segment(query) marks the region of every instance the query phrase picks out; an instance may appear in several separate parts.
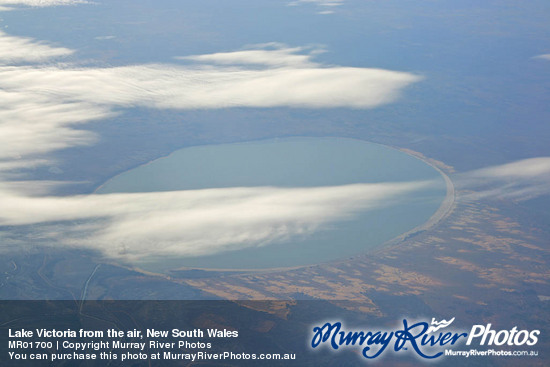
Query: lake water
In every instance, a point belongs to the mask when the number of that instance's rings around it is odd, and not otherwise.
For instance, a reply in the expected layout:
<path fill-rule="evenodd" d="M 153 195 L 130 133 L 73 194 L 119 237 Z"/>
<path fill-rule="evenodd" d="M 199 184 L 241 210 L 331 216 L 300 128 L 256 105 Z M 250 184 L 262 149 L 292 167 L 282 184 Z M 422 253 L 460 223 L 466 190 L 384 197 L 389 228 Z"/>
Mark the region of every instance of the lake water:
<path fill-rule="evenodd" d="M 385 146 L 353 139 L 335 138 L 285 138 L 241 143 L 190 147 L 179 150 L 167 157 L 162 158 L 123 173 L 111 179 L 98 189 L 96 193 L 131 192 L 146 192 L 216 188 L 266 186 L 289 187 L 314 187 L 343 185 L 361 183 L 399 182 L 433 180 L 434 184 L 428 188 L 401 195 L 389 205 L 372 211 L 360 212 L 351 219 L 336 222 L 310 235 L 264 246 L 233 251 L 207 256 L 163 259 L 162 263 L 148 264 L 144 261 L 141 265 L 150 269 L 188 267 L 226 269 L 255 269 L 306 265 L 350 257 L 381 245 L 387 241 L 426 222 L 438 209 L 446 194 L 444 178 L 432 167 L 420 160 L 397 150 Z"/>

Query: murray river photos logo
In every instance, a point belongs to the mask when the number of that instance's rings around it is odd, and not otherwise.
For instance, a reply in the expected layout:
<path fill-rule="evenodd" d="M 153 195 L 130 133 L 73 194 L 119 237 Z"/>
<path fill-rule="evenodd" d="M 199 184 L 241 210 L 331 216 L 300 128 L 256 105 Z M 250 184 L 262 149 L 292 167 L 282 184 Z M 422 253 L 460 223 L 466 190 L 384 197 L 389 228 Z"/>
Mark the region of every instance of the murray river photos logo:
<path fill-rule="evenodd" d="M 499 351 L 488 349 L 497 346 L 525 346 L 533 346 L 537 344 L 540 330 L 519 330 L 515 326 L 508 330 L 494 330 L 491 323 L 483 325 L 473 325 L 469 331 L 452 329 L 451 325 L 455 319 L 437 321 L 433 317 L 431 323 L 423 321 L 413 323 L 403 318 L 402 325 L 393 330 L 355 330 L 349 331 L 339 322 L 327 322 L 320 326 L 313 327 L 313 334 L 311 340 L 311 348 L 317 348 L 323 346 L 337 350 L 352 348 L 360 349 L 362 357 L 373 360 L 389 350 L 395 353 L 413 353 L 422 358 L 429 359 L 435 359 L 444 356 L 461 356 L 465 357 L 486 355 L 535 356 L 539 353 L 532 351 L 524 351 L 514 352 L 509 350 Z M 469 350 L 454 350 L 465 345 Z M 483 350 L 471 349 L 482 345 Z"/>

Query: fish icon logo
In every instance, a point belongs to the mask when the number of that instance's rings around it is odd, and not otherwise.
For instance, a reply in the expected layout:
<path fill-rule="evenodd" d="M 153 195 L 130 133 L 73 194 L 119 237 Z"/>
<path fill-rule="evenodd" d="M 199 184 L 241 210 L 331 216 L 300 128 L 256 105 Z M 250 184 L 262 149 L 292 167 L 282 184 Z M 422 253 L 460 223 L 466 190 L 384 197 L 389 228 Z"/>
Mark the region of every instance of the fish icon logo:
<path fill-rule="evenodd" d="M 430 333 L 438 331 L 440 329 L 448 327 L 455 319 L 455 317 L 452 318 L 452 319 L 448 321 L 446 320 L 442 320 L 438 322 L 437 322 L 435 318 L 432 318 L 431 325 L 428 329 L 426 333 Z"/>

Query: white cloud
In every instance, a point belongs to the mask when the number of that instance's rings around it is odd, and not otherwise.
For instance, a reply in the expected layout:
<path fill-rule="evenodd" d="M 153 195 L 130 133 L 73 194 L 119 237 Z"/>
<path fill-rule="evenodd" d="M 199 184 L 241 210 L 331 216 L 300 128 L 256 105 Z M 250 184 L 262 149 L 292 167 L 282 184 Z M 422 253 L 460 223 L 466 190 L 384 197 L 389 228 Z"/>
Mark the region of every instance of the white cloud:
<path fill-rule="evenodd" d="M 246 65 L 253 64 L 274 67 L 311 67 L 319 65 L 311 60 L 313 56 L 323 51 L 321 50 L 314 50 L 309 54 L 300 54 L 308 49 L 300 46 L 292 48 L 282 44 L 273 42 L 265 44 L 255 45 L 253 49 L 248 49 L 239 51 L 218 53 L 201 55 L 195 55 L 183 57 L 176 57 L 176 59 L 188 60 L 226 65 Z"/>
<path fill-rule="evenodd" d="M 404 87 L 421 79 L 412 74 L 376 69 L 341 67 L 321 67 L 271 68 L 262 70 L 222 67 L 192 68 L 169 65 L 143 65 L 112 68 L 64 69 L 53 67 L 0 67 L 0 158 L 36 154 L 93 142 L 92 134 L 74 128 L 74 124 L 110 117 L 114 108 L 140 106 L 155 108 L 190 109 L 206 109 L 236 107 L 282 107 L 326 108 L 335 107 L 372 108 L 394 101 Z"/>
<path fill-rule="evenodd" d="M 108 35 L 106 36 L 98 36 L 93 38 L 96 40 L 101 40 L 99 41 L 105 40 L 109 40 L 114 39 L 117 37 L 113 35 Z"/>
<path fill-rule="evenodd" d="M 30 196 L 34 197 L 52 195 L 53 192 L 64 186 L 72 186 L 90 183 L 83 181 L 61 181 L 33 180 L 21 181 L 14 180 L 10 181 L 5 181 L 0 184 L 3 190 L 7 192 L 16 193 L 16 196 Z"/>
<path fill-rule="evenodd" d="M 550 54 L 543 54 L 541 55 L 536 56 L 533 58 L 537 58 L 546 60 L 550 60 Z"/>
<path fill-rule="evenodd" d="M 254 246 L 260 246 L 297 236 L 304 236 L 312 233 L 328 223 L 347 219 L 359 211 L 377 209 L 399 195 L 427 187 L 428 182 L 406 183 L 361 184 L 328 187 L 304 188 L 282 188 L 264 187 L 212 189 L 169 192 L 95 195 L 66 197 L 36 197 L 24 196 L 6 189 L 0 190 L 0 225 L 36 225 L 33 234 L 35 238 L 50 238 L 61 245 L 97 249 L 107 256 L 133 261 L 143 257 L 176 255 L 181 256 L 196 256 Z M 57 222 L 52 227 L 43 224 Z"/>
<path fill-rule="evenodd" d="M 187 67 L 157 64 L 98 69 L 22 68 L 0 68 L 0 86 L 5 90 L 23 93 L 46 93 L 60 102 L 76 101 L 106 106 L 145 106 L 157 108 L 190 109 L 205 109 L 235 107 L 298 107 L 321 108 L 340 107 L 371 108 L 394 101 L 401 89 L 419 80 L 418 76 L 407 73 L 376 69 L 344 67 L 325 67 L 271 68 L 258 70 L 233 67 Z"/>
<path fill-rule="evenodd" d="M 75 124 L 95 119 L 105 118 L 111 116 L 112 112 L 98 105 L 79 101 L 73 102 L 67 101 L 63 103 L 57 100 L 55 94 L 48 94 L 47 87 L 43 90 L 13 90 L 5 87 L 2 82 L 10 78 L 2 78 L 9 74 L 9 68 L 0 67 L 0 162 L 7 160 L 13 164 L 19 162 L 26 164 L 29 158 L 56 150 L 74 146 L 91 144 L 94 140 L 94 135 L 86 131 L 74 129 Z M 21 68 L 14 68 L 19 76 Z"/>
<path fill-rule="evenodd" d="M 5 64 L 23 62 L 41 62 L 46 61 L 52 58 L 67 56 L 75 52 L 66 48 L 51 46 L 43 42 L 38 42 L 29 38 L 10 36 L 0 30 L 0 64 Z"/>
<path fill-rule="evenodd" d="M 473 177 L 479 177 L 521 179 L 547 178 L 550 174 L 550 157 L 539 157 L 535 158 L 526 159 L 501 165 L 489 167 L 473 171 L 469 175 Z"/>
<path fill-rule="evenodd" d="M 94 135 L 75 128 L 76 124 L 111 117 L 117 107 L 130 107 L 139 106 L 163 109 L 209 109 L 235 107 L 282 107 L 327 108 L 335 107 L 372 108 L 394 101 L 405 87 L 420 80 L 419 76 L 408 73 L 377 69 L 322 65 L 311 61 L 312 56 L 320 51 L 314 50 L 305 56 L 299 53 L 303 48 L 291 48 L 278 44 L 268 44 L 256 49 L 234 52 L 189 56 L 191 60 L 216 64 L 188 66 L 163 64 L 138 65 L 109 68 L 83 68 L 51 66 L 0 66 L 0 154 L 0 160 L 21 157 L 20 163 L 55 150 L 93 143 Z M 0 34 L 6 40 L 5 44 L 24 44 L 21 50 L 5 48 L 4 60 L 29 56 L 47 58 L 70 53 L 70 50 L 50 47 L 28 39 L 21 39 Z M 251 68 L 249 64 L 260 64 L 261 68 Z M 237 62 L 240 66 L 224 65 Z"/>
<path fill-rule="evenodd" d="M 49 163 L 48 154 L 56 150 L 95 143 L 95 135 L 77 128 L 79 124 L 112 117 L 118 108 L 138 106 L 163 109 L 208 109 L 232 107 L 372 108 L 395 100 L 404 87 L 419 80 L 420 76 L 396 71 L 317 64 L 311 60 L 316 51 L 304 55 L 305 48 L 291 48 L 276 43 L 245 51 L 191 56 L 201 64 L 192 66 L 160 64 L 138 65 L 104 68 L 61 65 L 4 65 L 0 67 L 0 179 L 25 180 L 17 175 L 23 168 Z M 326 223 L 344 219 L 358 211 L 378 207 L 384 200 L 417 188 L 419 184 L 357 185 L 327 188 L 290 189 L 268 188 L 238 188 L 140 194 L 119 194 L 61 197 L 46 196 L 50 183 L 37 183 L 34 189 L 28 183 L 14 191 L 17 184 L 0 185 L 0 225 L 32 226 L 27 233 L 64 245 L 99 249 L 107 256 L 129 259 L 156 254 L 200 255 L 243 246 L 255 246 L 278 241 L 291 236 L 307 235 Z M 70 54 L 71 50 L 53 47 L 33 40 L 2 35 L 5 53 L 0 58 L 5 63 L 41 61 Z"/>
<path fill-rule="evenodd" d="M 325 15 L 334 13 L 334 8 L 343 5 L 344 0 L 296 0 L 288 3 L 287 6 L 296 6 L 304 4 L 311 4 L 316 5 L 320 10 L 316 13 Z"/>
<path fill-rule="evenodd" d="M 88 1 L 82 0 L 0 0 L 0 5 L 22 6 L 39 7 L 62 6 L 69 5 L 73 5 L 89 3 Z"/>
<path fill-rule="evenodd" d="M 319 6 L 328 7 L 341 6 L 344 2 L 344 0 L 297 0 L 289 3 L 290 6 L 294 6 L 302 4 L 314 4 Z"/>
<path fill-rule="evenodd" d="M 510 163 L 481 169 L 461 174 L 456 176 L 456 183 L 457 187 L 473 191 L 467 196 L 477 199 L 484 198 L 505 199 L 509 199 L 521 201 L 550 193 L 550 157 L 538 157 L 518 161 Z"/>

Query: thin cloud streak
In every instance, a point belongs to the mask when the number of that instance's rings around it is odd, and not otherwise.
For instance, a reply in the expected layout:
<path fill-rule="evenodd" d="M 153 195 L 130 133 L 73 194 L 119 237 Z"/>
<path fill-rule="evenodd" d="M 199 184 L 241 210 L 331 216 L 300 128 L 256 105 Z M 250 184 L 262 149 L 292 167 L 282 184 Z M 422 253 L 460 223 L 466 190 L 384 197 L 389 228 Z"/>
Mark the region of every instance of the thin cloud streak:
<path fill-rule="evenodd" d="M 293 1 L 288 4 L 290 6 L 295 6 L 303 4 L 313 4 L 324 7 L 330 7 L 341 6 L 344 2 L 344 0 L 295 0 L 297 1 Z"/>
<path fill-rule="evenodd" d="M 88 1 L 82 0 L 0 0 L 0 10 L 8 10 L 12 9 L 9 6 L 17 6 L 40 7 L 63 6 L 72 5 L 76 5 L 89 3 Z M 4 5 L 8 5 L 7 8 L 1 7 Z"/>
<path fill-rule="evenodd" d="M 0 64 L 10 64 L 22 62 L 42 62 L 47 61 L 53 58 L 64 57 L 73 54 L 74 51 L 66 48 L 50 46 L 46 43 L 37 41 L 31 38 L 9 36 L 4 32 L 0 30 Z"/>
<path fill-rule="evenodd" d="M 321 49 L 314 49 L 308 54 L 299 54 L 309 49 L 302 47 L 289 47 L 284 44 L 272 42 L 272 43 L 254 45 L 254 49 L 247 49 L 239 51 L 214 53 L 215 54 L 195 55 L 180 57 L 176 57 L 176 59 L 228 65 L 258 65 L 274 67 L 311 67 L 319 64 L 312 61 L 312 57 L 325 51 Z"/>
<path fill-rule="evenodd" d="M 485 168 L 460 174 L 455 177 L 457 187 L 461 189 L 472 191 L 462 196 L 473 199 L 509 199 L 519 201 L 527 200 L 550 193 L 550 157 L 537 157 Z"/>
<path fill-rule="evenodd" d="M 319 14 L 325 15 L 334 13 L 334 8 L 341 6 L 344 2 L 344 0 L 295 0 L 297 1 L 292 1 L 287 4 L 289 6 L 297 6 L 305 4 L 311 4 L 315 5 L 320 9 L 324 9 L 317 12 Z"/>

